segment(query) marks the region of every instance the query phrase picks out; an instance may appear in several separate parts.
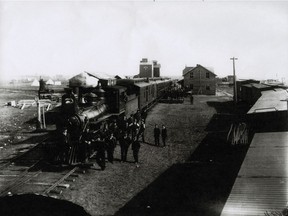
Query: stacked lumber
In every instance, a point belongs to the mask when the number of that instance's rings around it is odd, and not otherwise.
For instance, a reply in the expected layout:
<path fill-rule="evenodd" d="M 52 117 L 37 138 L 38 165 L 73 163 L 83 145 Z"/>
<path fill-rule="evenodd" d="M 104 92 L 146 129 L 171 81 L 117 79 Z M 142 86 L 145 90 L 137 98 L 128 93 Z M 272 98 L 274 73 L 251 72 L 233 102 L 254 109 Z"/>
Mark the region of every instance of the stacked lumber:
<path fill-rule="evenodd" d="M 36 100 L 21 100 L 17 103 L 16 107 L 19 107 L 22 111 L 25 108 L 29 107 L 34 106 L 34 107 L 38 105 L 37 104 Z M 44 107 L 46 110 L 47 112 L 51 107 L 51 100 L 43 99 L 38 101 L 40 102 L 39 103 L 40 107 Z"/>

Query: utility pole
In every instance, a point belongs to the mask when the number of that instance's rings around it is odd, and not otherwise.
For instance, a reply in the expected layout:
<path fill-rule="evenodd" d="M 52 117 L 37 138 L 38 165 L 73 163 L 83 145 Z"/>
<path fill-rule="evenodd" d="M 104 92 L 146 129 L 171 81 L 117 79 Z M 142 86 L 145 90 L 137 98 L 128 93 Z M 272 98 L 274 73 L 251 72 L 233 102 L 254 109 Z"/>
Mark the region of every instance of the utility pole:
<path fill-rule="evenodd" d="M 230 60 L 233 60 L 233 80 L 234 84 L 233 88 L 234 92 L 234 102 L 236 106 L 237 103 L 237 89 L 236 82 L 235 67 L 235 60 L 238 60 L 238 58 L 232 57 L 234 58 L 230 58 Z"/>

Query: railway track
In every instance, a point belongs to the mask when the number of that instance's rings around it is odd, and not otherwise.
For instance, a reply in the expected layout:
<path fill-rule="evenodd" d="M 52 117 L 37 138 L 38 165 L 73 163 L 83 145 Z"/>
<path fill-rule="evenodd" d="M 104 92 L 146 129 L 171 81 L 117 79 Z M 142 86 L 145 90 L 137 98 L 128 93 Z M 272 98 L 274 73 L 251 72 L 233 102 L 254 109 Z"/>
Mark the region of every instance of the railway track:
<path fill-rule="evenodd" d="M 42 144 L 50 138 L 46 138 L 27 151 L 7 161 L 0 166 L 0 197 L 14 194 L 33 193 L 46 195 L 50 196 L 54 196 L 62 193 L 63 188 L 66 189 L 70 187 L 71 182 L 75 181 L 75 177 L 79 175 L 74 173 L 80 169 L 77 167 L 66 167 L 62 170 L 53 172 L 53 166 L 48 169 L 47 170 L 47 166 L 51 166 L 44 162 L 44 158 Z"/>

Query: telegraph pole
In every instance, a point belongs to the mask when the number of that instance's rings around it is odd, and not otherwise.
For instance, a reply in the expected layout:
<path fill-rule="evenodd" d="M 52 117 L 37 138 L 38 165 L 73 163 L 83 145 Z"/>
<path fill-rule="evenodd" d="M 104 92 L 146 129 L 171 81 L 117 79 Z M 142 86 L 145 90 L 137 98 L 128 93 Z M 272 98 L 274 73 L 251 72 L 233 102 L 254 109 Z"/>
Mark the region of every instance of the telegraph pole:
<path fill-rule="evenodd" d="M 234 92 L 234 102 L 236 106 L 237 103 L 237 89 L 236 82 L 235 67 L 235 60 L 238 60 L 238 58 L 232 57 L 234 58 L 230 58 L 230 60 L 233 60 L 233 80 L 234 84 L 233 88 Z"/>

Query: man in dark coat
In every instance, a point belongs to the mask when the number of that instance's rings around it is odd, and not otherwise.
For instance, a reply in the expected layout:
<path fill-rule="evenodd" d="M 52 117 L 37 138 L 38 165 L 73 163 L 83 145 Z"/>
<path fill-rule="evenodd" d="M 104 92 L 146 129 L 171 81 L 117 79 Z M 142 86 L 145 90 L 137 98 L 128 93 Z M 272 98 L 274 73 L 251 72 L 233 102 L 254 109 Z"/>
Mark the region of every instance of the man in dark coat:
<path fill-rule="evenodd" d="M 128 127 L 128 123 L 126 115 L 125 117 L 124 115 L 123 119 L 120 120 L 120 129 L 125 132 L 127 132 Z"/>
<path fill-rule="evenodd" d="M 136 165 L 136 167 L 139 167 L 139 160 L 138 162 L 139 158 L 140 142 L 138 141 L 136 137 L 135 137 L 132 143 L 132 147 L 133 155 Z"/>
<path fill-rule="evenodd" d="M 131 143 L 131 140 L 129 136 L 126 135 L 128 134 L 124 132 L 121 136 L 119 140 L 121 151 L 121 162 L 126 162 L 127 160 L 127 155 L 129 147 Z"/>
<path fill-rule="evenodd" d="M 141 116 L 143 120 L 144 118 L 144 122 L 146 122 L 147 114 L 147 110 L 145 109 L 143 110 Z"/>
<path fill-rule="evenodd" d="M 141 120 L 141 113 L 139 109 L 138 109 L 134 116 L 136 117 L 134 117 L 137 121 L 138 122 L 142 121 Z"/>
<path fill-rule="evenodd" d="M 105 156 L 106 146 L 104 140 L 100 137 L 98 137 L 96 141 L 96 147 L 97 151 L 96 156 L 96 160 L 97 164 L 101 167 L 101 170 L 105 170 L 106 165 L 105 160 Z"/>
<path fill-rule="evenodd" d="M 131 127 L 134 121 L 133 115 L 131 114 L 129 118 L 127 120 L 127 135 L 130 136 L 132 132 L 132 127 Z"/>
<path fill-rule="evenodd" d="M 144 143 L 145 142 L 144 131 L 145 133 L 145 129 L 146 125 L 145 127 L 145 122 L 143 118 L 140 124 L 139 131 L 137 137 L 138 141 L 140 136 L 142 137 L 142 142 Z"/>
<path fill-rule="evenodd" d="M 190 103 L 193 105 L 194 98 L 193 97 L 192 92 L 190 95 Z"/>
<path fill-rule="evenodd" d="M 107 149 L 107 157 L 109 162 L 113 163 L 114 159 L 114 152 L 116 145 L 116 140 L 114 136 L 113 137 L 113 133 L 111 133 L 109 137 L 106 141 Z"/>
<path fill-rule="evenodd" d="M 81 162 L 84 163 L 86 162 L 89 156 L 92 143 L 93 138 L 92 134 L 93 136 L 92 132 L 90 132 L 89 128 L 85 128 L 87 129 L 83 132 L 81 139 L 81 144 L 79 149 L 80 159 Z"/>
<path fill-rule="evenodd" d="M 68 158 L 70 146 L 69 144 L 70 142 L 70 137 L 67 129 L 65 128 L 64 128 L 62 133 L 61 134 L 59 146 L 59 159 L 61 163 L 65 163 L 68 162 Z"/>
<path fill-rule="evenodd" d="M 159 146 L 159 141 L 160 133 L 160 129 L 159 129 L 157 124 L 155 124 L 154 133 L 154 138 L 156 147 L 157 146 Z"/>
<path fill-rule="evenodd" d="M 137 136 L 139 129 L 139 124 L 138 124 L 136 119 L 134 119 L 134 122 L 129 126 L 131 129 L 132 140 L 135 140 L 133 139 Z"/>
<path fill-rule="evenodd" d="M 167 131 L 166 127 L 164 126 L 166 125 L 162 125 L 161 135 L 162 137 L 163 146 L 165 147 L 166 145 Z"/>

